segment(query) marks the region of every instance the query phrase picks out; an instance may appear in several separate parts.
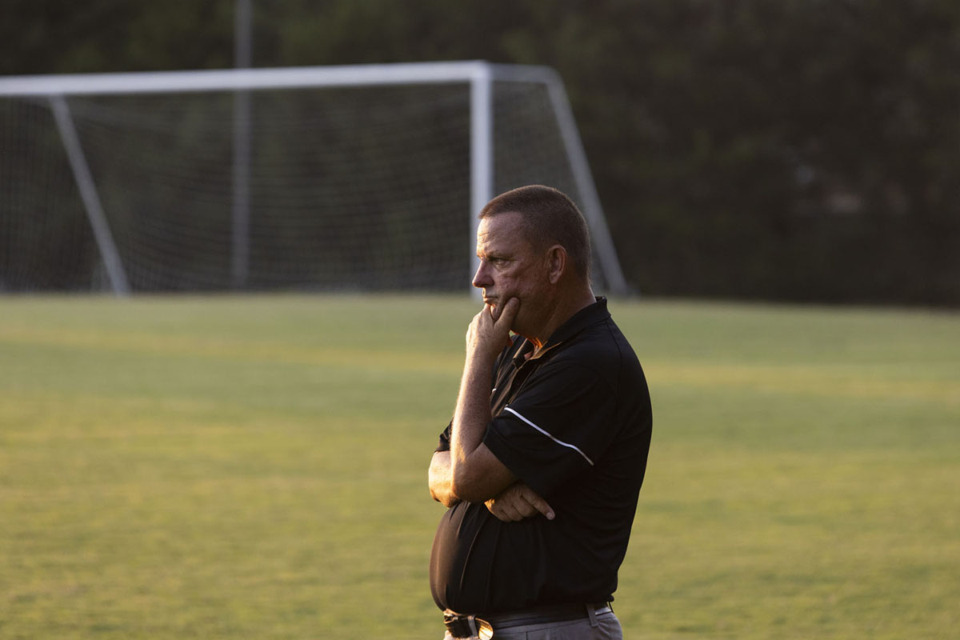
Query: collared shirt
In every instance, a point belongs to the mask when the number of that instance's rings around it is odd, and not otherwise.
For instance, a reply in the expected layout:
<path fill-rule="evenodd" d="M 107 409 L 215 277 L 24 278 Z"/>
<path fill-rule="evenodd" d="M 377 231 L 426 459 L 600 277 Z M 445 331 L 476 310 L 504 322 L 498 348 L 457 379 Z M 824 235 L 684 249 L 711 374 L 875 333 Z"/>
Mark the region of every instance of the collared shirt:
<path fill-rule="evenodd" d="M 617 586 L 617 573 L 625 554 L 646 465 L 652 422 L 650 399 L 642 368 L 631 346 L 612 319 L 602 297 L 562 325 L 537 354 L 529 341 L 519 338 L 499 357 L 493 373 L 492 416 L 482 441 L 512 473 L 546 499 L 556 513 L 555 521 L 539 516 L 516 522 L 501 522 L 481 503 L 458 503 L 445 513 L 436 532 L 430 566 L 431 589 L 437 606 L 463 613 L 490 613 L 550 604 L 610 601 Z M 450 425 L 441 436 L 437 451 L 449 450 Z"/>

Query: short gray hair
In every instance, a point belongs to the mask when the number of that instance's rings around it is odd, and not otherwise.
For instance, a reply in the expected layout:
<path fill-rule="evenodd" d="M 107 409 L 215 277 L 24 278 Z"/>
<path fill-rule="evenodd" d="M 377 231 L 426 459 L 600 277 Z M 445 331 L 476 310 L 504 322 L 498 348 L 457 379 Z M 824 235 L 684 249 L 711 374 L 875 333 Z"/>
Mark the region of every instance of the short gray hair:
<path fill-rule="evenodd" d="M 481 211 L 478 217 L 482 219 L 509 212 L 521 214 L 525 237 L 529 243 L 540 250 L 556 244 L 561 245 L 566 251 L 575 272 L 583 278 L 588 278 L 591 264 L 591 246 L 588 228 L 584 217 L 574 202 L 566 195 L 557 189 L 541 185 L 530 185 L 508 191 L 492 199 Z"/>

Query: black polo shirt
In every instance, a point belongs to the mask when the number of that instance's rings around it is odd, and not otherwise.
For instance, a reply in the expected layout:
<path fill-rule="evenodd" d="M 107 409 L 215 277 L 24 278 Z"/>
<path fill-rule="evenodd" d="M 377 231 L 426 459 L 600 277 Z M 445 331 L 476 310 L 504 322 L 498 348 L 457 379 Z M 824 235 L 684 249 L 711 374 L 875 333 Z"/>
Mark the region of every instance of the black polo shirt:
<path fill-rule="evenodd" d="M 431 589 L 437 606 L 465 613 L 494 613 L 550 604 L 610 601 L 617 586 L 617 573 L 626 551 L 650 444 L 652 417 L 648 388 L 637 356 L 607 311 L 606 300 L 599 298 L 597 303 L 582 310 L 556 331 L 538 355 L 530 357 L 534 345 L 519 337 L 496 361 L 492 399 L 493 418 L 482 441 L 503 464 L 549 502 L 557 516 L 552 521 L 540 516 L 517 522 L 501 522 L 481 503 L 459 503 L 445 513 L 436 532 L 430 566 Z M 450 426 L 442 433 L 437 451 L 449 450 Z"/>

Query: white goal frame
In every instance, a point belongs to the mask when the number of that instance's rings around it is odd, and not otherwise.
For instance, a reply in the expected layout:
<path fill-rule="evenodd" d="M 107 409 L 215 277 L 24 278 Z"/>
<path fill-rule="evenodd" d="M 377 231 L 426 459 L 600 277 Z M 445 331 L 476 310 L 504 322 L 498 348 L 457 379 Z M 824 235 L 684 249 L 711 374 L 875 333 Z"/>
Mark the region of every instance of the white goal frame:
<path fill-rule="evenodd" d="M 543 84 L 548 92 L 594 244 L 596 261 L 602 270 L 607 291 L 616 295 L 629 293 L 604 215 L 569 102 L 559 75 L 550 67 L 493 64 L 482 61 L 409 63 L 313 67 L 30 76 L 0 78 L 0 97 L 30 97 L 49 100 L 113 293 L 127 296 L 130 291 L 121 258 L 116 248 L 65 99 L 70 96 L 175 92 L 235 91 L 235 121 L 232 268 L 234 283 L 242 286 L 247 270 L 249 211 L 245 181 L 249 166 L 248 128 L 249 110 L 244 101 L 247 92 L 266 89 L 341 87 L 466 83 L 470 88 L 471 237 L 468 244 L 474 273 L 478 264 L 473 244 L 479 222 L 476 215 L 493 196 L 493 114 L 492 99 L 494 82 L 522 82 Z"/>

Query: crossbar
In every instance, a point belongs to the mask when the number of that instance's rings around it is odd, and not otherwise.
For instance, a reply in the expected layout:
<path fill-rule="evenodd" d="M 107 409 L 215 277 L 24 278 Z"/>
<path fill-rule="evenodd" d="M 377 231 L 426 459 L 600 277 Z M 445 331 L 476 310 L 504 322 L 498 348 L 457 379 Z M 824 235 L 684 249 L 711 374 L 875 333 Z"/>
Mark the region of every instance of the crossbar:
<path fill-rule="evenodd" d="M 347 87 L 354 86 L 467 83 L 479 77 L 489 77 L 496 81 L 528 81 L 549 83 L 557 80 L 556 72 L 548 67 L 521 65 L 498 65 L 480 61 L 409 63 L 311 67 L 238 69 L 214 70 L 23 76 L 0 77 L 0 96 L 39 97 L 89 95 L 252 90 L 307 87 Z"/>

